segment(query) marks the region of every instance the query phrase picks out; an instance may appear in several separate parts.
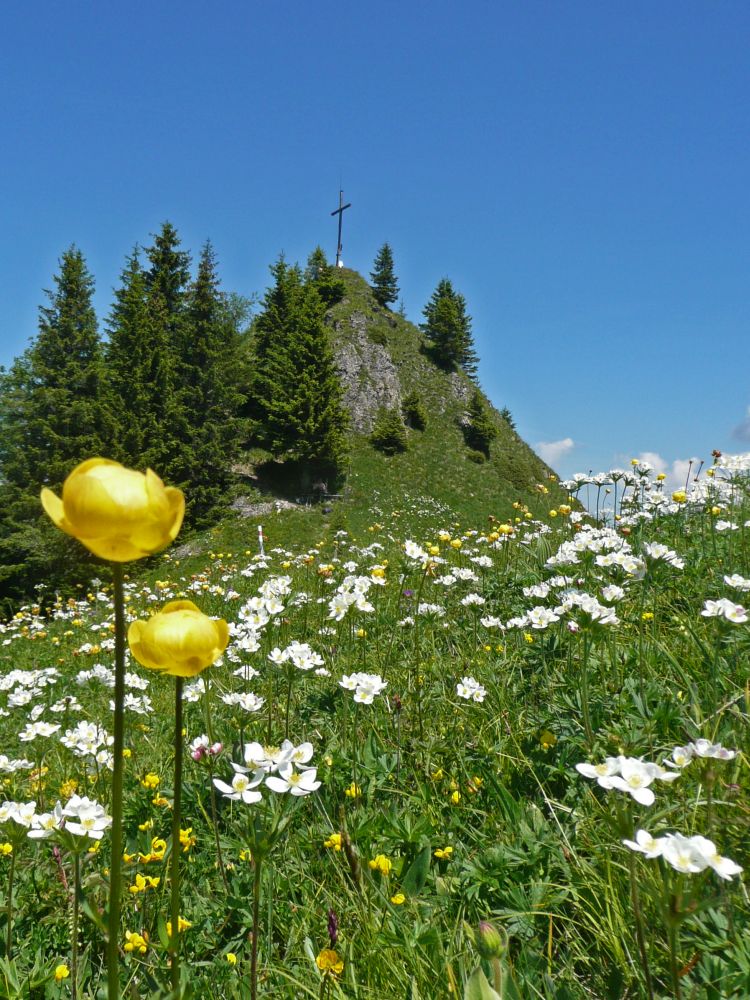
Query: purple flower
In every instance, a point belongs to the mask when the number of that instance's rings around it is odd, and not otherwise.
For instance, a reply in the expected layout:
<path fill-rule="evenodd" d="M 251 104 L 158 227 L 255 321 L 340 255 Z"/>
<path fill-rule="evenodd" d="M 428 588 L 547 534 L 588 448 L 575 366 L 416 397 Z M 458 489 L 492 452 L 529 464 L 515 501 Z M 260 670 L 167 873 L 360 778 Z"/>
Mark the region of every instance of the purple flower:
<path fill-rule="evenodd" d="M 334 909 L 329 909 L 328 914 L 328 923 L 327 928 L 330 941 L 330 947 L 334 948 L 337 942 L 338 934 L 338 919 Z"/>

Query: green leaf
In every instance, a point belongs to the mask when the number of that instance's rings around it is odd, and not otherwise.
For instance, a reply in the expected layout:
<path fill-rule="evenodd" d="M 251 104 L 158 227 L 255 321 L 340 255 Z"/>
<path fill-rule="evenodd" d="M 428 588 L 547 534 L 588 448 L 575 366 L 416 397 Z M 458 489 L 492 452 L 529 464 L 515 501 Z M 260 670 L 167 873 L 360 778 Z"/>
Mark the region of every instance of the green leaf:
<path fill-rule="evenodd" d="M 481 967 L 477 967 L 467 981 L 464 992 L 464 1000 L 504 1000 L 492 987 L 489 983 L 484 974 Z"/>
<path fill-rule="evenodd" d="M 421 849 L 416 858 L 407 871 L 402 882 L 402 889 L 407 896 L 414 896 L 419 894 L 424 887 L 429 872 L 431 859 L 431 847 L 427 845 Z"/>

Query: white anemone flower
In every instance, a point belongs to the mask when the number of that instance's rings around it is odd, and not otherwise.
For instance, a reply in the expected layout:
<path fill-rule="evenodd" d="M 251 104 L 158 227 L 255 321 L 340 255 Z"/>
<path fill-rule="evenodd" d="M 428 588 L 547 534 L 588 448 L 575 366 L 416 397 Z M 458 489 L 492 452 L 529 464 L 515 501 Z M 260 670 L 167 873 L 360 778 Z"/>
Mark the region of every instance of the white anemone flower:
<path fill-rule="evenodd" d="M 291 763 L 279 768 L 278 774 L 266 777 L 266 784 L 271 790 L 280 794 L 288 792 L 294 796 L 302 796 L 310 794 L 320 788 L 321 782 L 316 780 L 317 769 L 313 767 L 300 771 L 296 771 Z"/>
<path fill-rule="evenodd" d="M 36 814 L 36 802 L 30 801 L 25 803 L 12 803 L 15 807 L 10 816 L 16 823 L 27 828 L 32 827 Z"/>
<path fill-rule="evenodd" d="M 665 842 L 665 838 L 655 838 L 644 829 L 639 829 L 635 835 L 635 842 L 627 839 L 622 841 L 624 845 L 635 851 L 642 853 L 649 859 L 660 857 L 662 854 Z"/>
<path fill-rule="evenodd" d="M 694 836 L 690 838 L 694 847 L 701 853 L 707 864 L 711 868 L 724 880 L 731 880 L 732 877 L 741 873 L 743 868 L 730 859 L 719 855 L 713 842 L 702 836 Z"/>
<path fill-rule="evenodd" d="M 724 748 L 720 743 L 712 744 L 709 740 L 701 738 L 689 744 L 688 748 L 692 750 L 695 755 L 702 758 L 711 758 L 723 760 L 731 760 L 736 757 L 737 751 Z"/>
<path fill-rule="evenodd" d="M 597 780 L 597 784 L 606 789 L 612 789 L 611 778 L 619 773 L 620 767 L 619 758 L 607 757 L 603 763 L 594 765 L 587 763 L 580 763 L 575 765 L 577 771 L 584 777 Z"/>
<path fill-rule="evenodd" d="M 251 779 L 246 773 L 236 772 L 232 780 L 231 786 L 217 778 L 213 779 L 214 786 L 227 798 L 236 801 L 241 801 L 247 804 L 252 804 L 262 800 L 262 794 L 254 789 L 260 784 L 266 773 L 262 770 L 258 770 Z"/>
<path fill-rule="evenodd" d="M 691 744 L 686 746 L 679 746 L 674 748 L 671 754 L 671 758 L 664 762 L 670 767 L 683 768 L 690 764 L 696 754 Z"/>
<path fill-rule="evenodd" d="M 112 825 L 112 817 L 108 816 L 102 806 L 94 800 L 75 795 L 68 802 L 63 810 L 63 814 L 67 817 L 65 829 L 72 834 L 96 840 L 102 839 L 104 831 Z"/>
<path fill-rule="evenodd" d="M 261 770 L 266 773 L 270 773 L 289 763 L 294 747 L 288 740 L 280 747 L 265 747 L 257 742 L 247 743 L 244 748 L 244 754 L 245 764 L 256 771 Z M 238 767 L 240 765 L 232 765 Z"/>
<path fill-rule="evenodd" d="M 472 677 L 466 676 L 456 685 L 456 695 L 466 700 L 472 700 L 478 703 L 483 703 L 487 693 L 486 689 L 482 686 Z"/>
<path fill-rule="evenodd" d="M 56 804 L 52 813 L 44 813 L 35 815 L 32 827 L 28 832 L 27 836 L 32 839 L 46 839 L 52 836 L 62 828 L 64 821 L 63 810 L 59 800 Z"/>
<path fill-rule="evenodd" d="M 695 843 L 693 838 L 688 838 L 680 834 L 670 834 L 665 837 L 661 855 L 675 870 L 688 874 L 694 874 L 703 871 L 708 865 L 708 861 Z"/>
<path fill-rule="evenodd" d="M 641 805 L 649 806 L 653 804 L 655 797 L 653 791 L 648 787 L 663 770 L 656 765 L 633 758 L 621 756 L 617 758 L 620 765 L 620 774 L 612 776 L 609 780 L 609 787 L 625 792 Z"/>

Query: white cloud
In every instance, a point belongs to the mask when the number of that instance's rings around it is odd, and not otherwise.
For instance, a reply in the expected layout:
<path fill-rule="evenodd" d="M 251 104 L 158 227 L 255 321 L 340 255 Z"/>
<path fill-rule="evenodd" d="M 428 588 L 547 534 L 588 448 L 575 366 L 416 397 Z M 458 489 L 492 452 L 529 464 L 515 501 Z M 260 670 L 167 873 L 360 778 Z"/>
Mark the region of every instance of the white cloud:
<path fill-rule="evenodd" d="M 732 430 L 732 437 L 737 440 L 744 442 L 750 442 L 750 406 L 747 409 L 745 418 Z"/>
<path fill-rule="evenodd" d="M 545 463 L 554 468 L 558 461 L 575 447 L 575 443 L 572 438 L 567 437 L 558 441 L 550 442 L 540 442 L 535 445 L 535 449 Z"/>

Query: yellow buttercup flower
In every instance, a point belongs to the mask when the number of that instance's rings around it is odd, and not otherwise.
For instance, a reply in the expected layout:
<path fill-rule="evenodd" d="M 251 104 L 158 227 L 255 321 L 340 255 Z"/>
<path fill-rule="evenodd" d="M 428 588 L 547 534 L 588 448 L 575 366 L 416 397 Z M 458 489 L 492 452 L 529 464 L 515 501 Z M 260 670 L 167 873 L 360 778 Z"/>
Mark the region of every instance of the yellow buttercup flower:
<path fill-rule="evenodd" d="M 148 556 L 164 548 L 175 539 L 181 527 L 185 506 L 182 491 L 173 487 L 167 487 L 151 469 L 143 473 L 128 469 L 116 462 L 101 458 L 92 458 L 78 465 L 67 478 L 63 486 L 62 500 L 46 487 L 41 490 L 41 501 L 46 512 L 58 528 L 76 538 L 92 552 L 101 558 L 118 562 L 126 562 Z"/>
<path fill-rule="evenodd" d="M 399 892 L 390 897 L 390 902 L 394 905 L 402 905 L 405 901 L 406 897 L 403 893 Z"/>
<path fill-rule="evenodd" d="M 131 624 L 128 633 L 128 641 L 133 657 L 145 667 L 180 677 L 193 677 L 215 662 L 225 650 L 229 637 L 228 626 L 224 620 L 215 620 L 203 614 L 192 601 L 178 600 L 169 603 L 159 612 L 146 621 L 136 621 Z"/>
<path fill-rule="evenodd" d="M 341 834 L 337 832 L 332 832 L 324 842 L 324 847 L 338 851 L 342 850 L 342 839 Z"/>
<path fill-rule="evenodd" d="M 56 967 L 54 975 L 55 981 L 59 983 L 70 976 L 70 971 L 67 965 L 61 964 Z"/>

